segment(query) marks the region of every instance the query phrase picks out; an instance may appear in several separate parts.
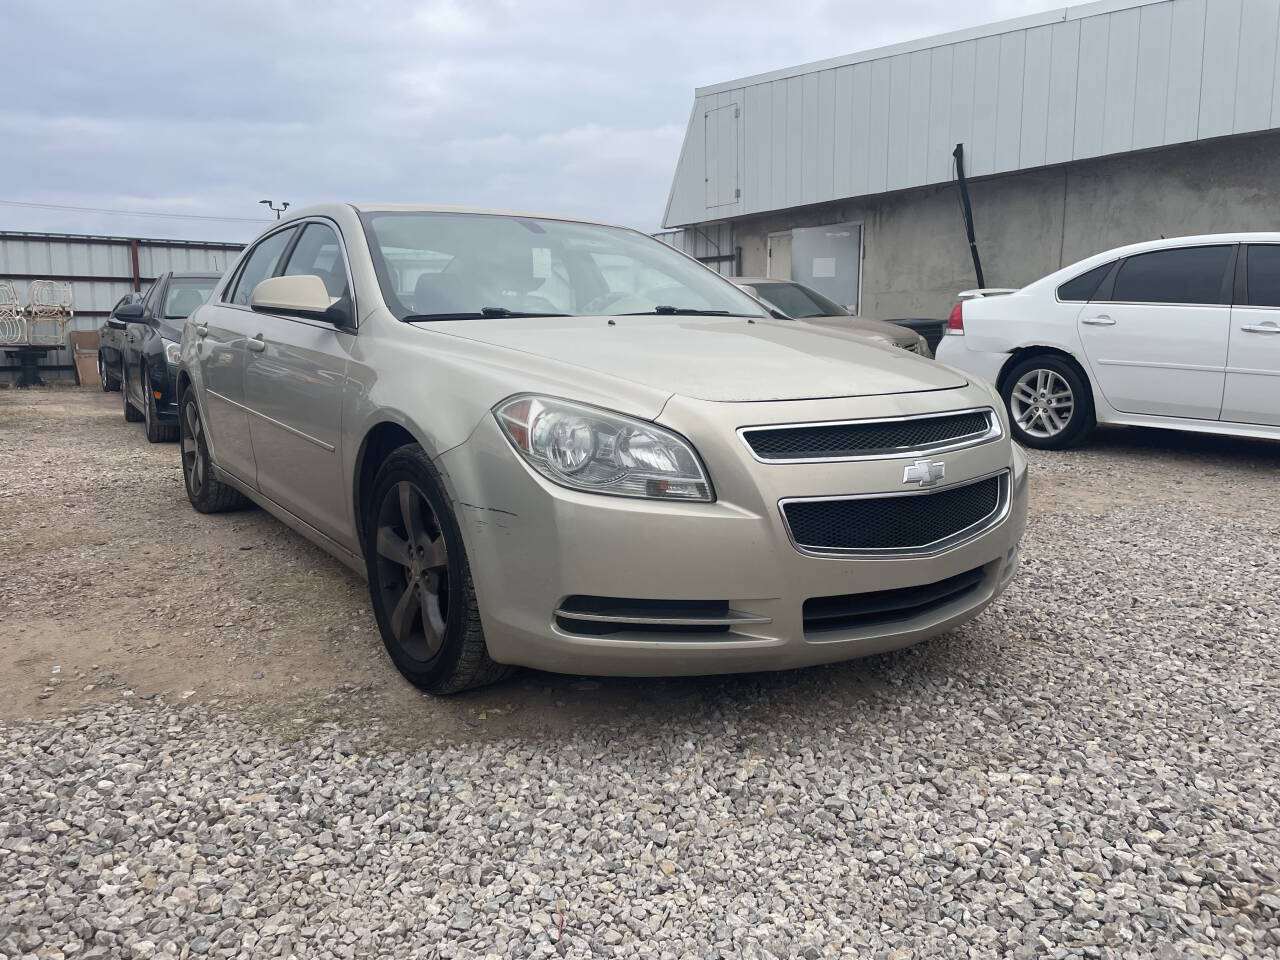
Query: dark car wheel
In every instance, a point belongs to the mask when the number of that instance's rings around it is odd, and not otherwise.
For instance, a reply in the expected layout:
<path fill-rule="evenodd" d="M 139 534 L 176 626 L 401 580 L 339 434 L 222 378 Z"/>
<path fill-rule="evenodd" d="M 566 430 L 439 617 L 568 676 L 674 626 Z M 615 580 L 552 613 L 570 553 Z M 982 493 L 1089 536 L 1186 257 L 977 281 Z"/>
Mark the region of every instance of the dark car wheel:
<path fill-rule="evenodd" d="M 1091 389 L 1083 371 L 1071 359 L 1051 354 L 1042 354 L 1025 359 L 1017 364 L 1003 380 L 1002 394 L 1008 410 L 1013 438 L 1025 446 L 1042 449 L 1064 449 L 1082 442 L 1096 425 Z"/>
<path fill-rule="evenodd" d="M 144 368 L 143 375 L 144 411 L 144 418 L 147 438 L 150 443 L 173 442 L 179 438 L 177 424 L 161 422 L 158 415 L 154 392 L 148 372 Z"/>
<path fill-rule="evenodd" d="M 123 409 L 124 421 L 132 423 L 141 422 L 144 418 L 143 413 L 137 410 L 133 405 L 130 399 L 127 381 L 122 380 L 121 385 L 121 389 L 123 400 Z"/>
<path fill-rule="evenodd" d="M 103 392 L 111 392 L 120 388 L 119 381 L 107 371 L 103 356 L 100 352 L 97 359 L 100 382 Z"/>
<path fill-rule="evenodd" d="M 417 444 L 399 448 L 380 467 L 365 506 L 364 550 L 374 614 L 385 645 L 394 664 L 410 682 L 429 692 L 443 695 L 498 681 L 511 670 L 489 658 L 468 563 L 456 520 L 429 459 Z"/>
<path fill-rule="evenodd" d="M 214 477 L 198 406 L 193 392 L 189 389 L 183 392 L 180 408 L 179 422 L 184 482 L 189 501 L 198 512 L 205 513 L 222 512 L 243 506 L 248 502 L 236 489 L 219 481 Z"/>

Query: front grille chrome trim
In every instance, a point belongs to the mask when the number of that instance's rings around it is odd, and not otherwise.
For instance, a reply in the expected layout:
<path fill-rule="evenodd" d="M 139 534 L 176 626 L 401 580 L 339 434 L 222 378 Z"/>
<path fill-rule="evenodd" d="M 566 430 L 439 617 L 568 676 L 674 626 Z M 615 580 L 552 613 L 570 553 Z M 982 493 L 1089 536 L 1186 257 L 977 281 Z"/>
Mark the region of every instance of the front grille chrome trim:
<path fill-rule="evenodd" d="M 600 623 L 670 627 L 697 627 L 770 624 L 772 618 L 743 613 L 730 609 L 724 616 L 698 617 L 663 617 L 613 614 L 575 611 L 557 608 L 554 613 L 555 617 L 568 620 Z"/>
<path fill-rule="evenodd" d="M 736 432 L 752 457 L 759 462 L 769 464 L 802 464 L 848 462 L 904 458 L 938 454 L 969 448 L 1000 439 L 1003 435 L 1001 420 L 994 408 L 987 406 L 975 407 L 893 417 L 755 425 L 739 427 Z M 973 413 L 981 413 L 987 415 L 988 427 L 985 431 L 966 435 L 936 444 L 923 444 L 900 447 L 871 449 L 854 454 L 835 456 L 793 457 L 784 458 L 763 456 L 756 452 L 748 437 L 752 433 L 868 425 L 886 423 L 902 423 L 912 421 L 959 416 Z"/>
<path fill-rule="evenodd" d="M 803 555 L 826 558 L 862 558 L 889 559 L 936 556 L 967 543 L 1001 524 L 1009 514 L 1011 505 L 1011 477 L 1009 467 L 965 481 L 926 489 L 896 491 L 854 495 L 783 498 L 778 503 L 783 525 L 794 548 Z M 996 508 L 981 520 L 948 536 L 921 546 L 909 548 L 816 548 L 803 545 L 796 540 L 787 517 L 786 508 L 789 504 L 805 502 L 830 502 L 873 499 L 895 499 L 908 496 L 927 496 L 957 489 L 998 477 L 1000 481 Z"/>

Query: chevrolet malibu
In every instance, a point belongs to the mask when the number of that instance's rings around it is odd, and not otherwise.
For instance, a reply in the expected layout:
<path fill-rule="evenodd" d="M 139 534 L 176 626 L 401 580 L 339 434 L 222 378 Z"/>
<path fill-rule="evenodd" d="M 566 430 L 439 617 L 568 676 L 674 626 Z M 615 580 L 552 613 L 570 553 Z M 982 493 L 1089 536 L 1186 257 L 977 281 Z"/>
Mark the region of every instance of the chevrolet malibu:
<path fill-rule="evenodd" d="M 912 644 L 968 621 L 986 607 L 1014 576 L 1026 509 L 1026 462 L 1012 443 L 1001 399 L 984 381 L 841 330 L 772 317 L 763 305 L 697 262 L 643 234 L 609 225 L 552 217 L 428 207 L 331 205 L 294 213 L 252 243 L 184 327 L 179 374 L 181 447 L 187 495 L 197 511 L 210 513 L 253 501 L 367 578 L 377 625 L 393 662 L 411 682 L 439 694 L 495 681 L 514 665 L 581 674 L 668 675 L 789 668 L 859 657 Z"/>

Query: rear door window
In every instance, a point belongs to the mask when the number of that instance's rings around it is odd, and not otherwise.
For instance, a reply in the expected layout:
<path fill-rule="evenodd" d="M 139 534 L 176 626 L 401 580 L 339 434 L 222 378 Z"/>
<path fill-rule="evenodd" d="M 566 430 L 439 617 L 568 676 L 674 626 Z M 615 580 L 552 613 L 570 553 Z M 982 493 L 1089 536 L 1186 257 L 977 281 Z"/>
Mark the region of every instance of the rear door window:
<path fill-rule="evenodd" d="M 1123 303 L 1147 303 L 1212 305 L 1228 302 L 1224 295 L 1224 276 L 1234 248 L 1230 245 L 1161 250 L 1132 256 L 1124 261 L 1116 275 L 1111 301 Z"/>
<path fill-rule="evenodd" d="M 1065 302 L 1087 302 L 1094 297 L 1103 281 L 1114 265 L 1114 260 L 1065 282 L 1058 287 L 1057 294 L 1059 300 Z"/>
<path fill-rule="evenodd" d="M 1247 249 L 1247 293 L 1246 302 L 1248 306 L 1273 307 L 1280 307 L 1280 245 L 1250 245 Z"/>
<path fill-rule="evenodd" d="M 235 290 L 228 302 L 248 307 L 254 288 L 265 279 L 275 275 L 283 254 L 297 228 L 289 228 L 268 236 L 256 245 L 248 256 L 236 282 Z"/>

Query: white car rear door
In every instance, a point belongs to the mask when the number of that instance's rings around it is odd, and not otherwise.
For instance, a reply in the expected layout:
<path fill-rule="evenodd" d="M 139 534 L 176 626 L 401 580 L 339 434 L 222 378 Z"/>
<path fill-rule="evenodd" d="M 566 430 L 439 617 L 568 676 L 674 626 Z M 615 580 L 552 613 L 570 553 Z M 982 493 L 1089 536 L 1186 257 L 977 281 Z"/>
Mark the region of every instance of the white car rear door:
<path fill-rule="evenodd" d="M 1225 388 L 1220 420 L 1226 421 L 1280 426 L 1280 244 L 1250 244 L 1243 247 L 1237 271 L 1236 304 L 1232 307 Z"/>
<path fill-rule="evenodd" d="M 1100 390 L 1112 406 L 1125 413 L 1145 415 L 1216 420 L 1222 407 L 1230 323 L 1230 270 L 1234 263 L 1235 243 L 1158 250 L 1128 257 L 1078 317 L 1079 336 Z"/>

